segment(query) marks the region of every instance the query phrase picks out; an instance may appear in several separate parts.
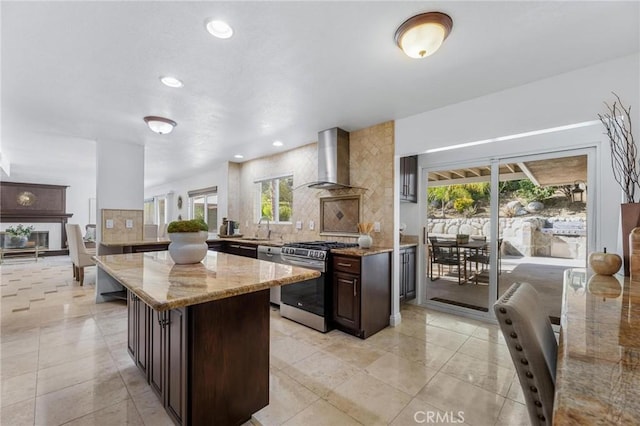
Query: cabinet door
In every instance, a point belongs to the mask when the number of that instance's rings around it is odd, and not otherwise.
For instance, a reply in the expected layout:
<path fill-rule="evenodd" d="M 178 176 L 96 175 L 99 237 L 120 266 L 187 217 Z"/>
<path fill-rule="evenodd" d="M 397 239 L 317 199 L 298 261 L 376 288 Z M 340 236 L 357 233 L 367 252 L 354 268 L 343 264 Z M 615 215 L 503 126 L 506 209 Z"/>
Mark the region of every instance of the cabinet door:
<path fill-rule="evenodd" d="M 164 400 L 164 357 L 164 331 L 166 320 L 166 312 L 159 312 L 149 308 L 150 311 L 149 326 L 150 341 L 149 346 L 149 382 L 152 389 L 159 396 L 162 401 Z"/>
<path fill-rule="evenodd" d="M 166 347 L 166 386 L 165 390 L 166 394 L 166 409 L 175 420 L 181 424 L 186 424 L 186 361 L 186 342 L 187 332 L 186 309 L 182 308 L 180 309 L 173 309 L 167 312 L 168 322 L 165 329 Z"/>
<path fill-rule="evenodd" d="M 349 274 L 338 272 L 334 273 L 334 310 L 333 319 L 337 323 L 354 330 L 359 330 L 360 326 L 360 279 L 359 275 Z"/>
<path fill-rule="evenodd" d="M 147 359 L 148 351 L 148 345 L 149 341 L 148 336 L 148 325 L 149 309 L 146 304 L 136 297 L 136 331 L 137 335 L 136 338 L 137 344 L 135 356 L 136 364 L 145 375 L 147 374 L 148 358 Z"/>
<path fill-rule="evenodd" d="M 406 200 L 407 198 L 407 190 L 406 167 L 406 157 L 401 157 L 400 160 L 400 178 L 399 176 L 400 184 L 400 200 Z"/>
<path fill-rule="evenodd" d="M 127 290 L 128 329 L 127 349 L 131 357 L 135 360 L 137 343 L 136 338 L 137 319 L 136 310 L 136 302 L 137 298 L 131 291 Z"/>
<path fill-rule="evenodd" d="M 406 273 L 405 299 L 408 300 L 416 298 L 416 247 L 411 248 L 406 250 L 405 256 L 406 260 L 405 275 Z"/>
<path fill-rule="evenodd" d="M 405 170 L 406 184 L 406 200 L 413 202 L 417 202 L 417 156 L 411 156 L 406 158 Z"/>

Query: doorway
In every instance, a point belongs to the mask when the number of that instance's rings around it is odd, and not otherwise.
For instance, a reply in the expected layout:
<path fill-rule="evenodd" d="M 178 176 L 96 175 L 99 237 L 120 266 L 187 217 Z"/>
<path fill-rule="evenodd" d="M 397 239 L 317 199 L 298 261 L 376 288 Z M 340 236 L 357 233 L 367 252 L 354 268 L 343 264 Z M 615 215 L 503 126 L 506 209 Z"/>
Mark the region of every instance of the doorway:
<path fill-rule="evenodd" d="M 493 159 L 483 162 L 429 167 L 424 169 L 422 174 L 426 189 L 426 213 L 423 221 L 425 229 L 425 272 L 423 276 L 423 303 L 440 309 L 451 310 L 473 316 L 492 318 L 491 306 L 514 282 L 527 281 L 537 289 L 552 322 L 559 324 L 562 294 L 563 272 L 566 268 L 585 267 L 588 251 L 589 209 L 589 166 L 595 151 L 588 148 L 561 152 Z"/>

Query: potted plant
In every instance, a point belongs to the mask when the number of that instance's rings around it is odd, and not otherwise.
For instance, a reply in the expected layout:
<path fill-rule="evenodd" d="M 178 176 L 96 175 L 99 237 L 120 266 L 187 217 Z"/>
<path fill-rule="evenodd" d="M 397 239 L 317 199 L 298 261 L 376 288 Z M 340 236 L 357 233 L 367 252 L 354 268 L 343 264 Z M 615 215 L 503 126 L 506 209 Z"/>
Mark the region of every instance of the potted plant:
<path fill-rule="evenodd" d="M 616 99 L 611 106 L 605 102 L 608 111 L 604 114 L 598 114 L 598 118 L 602 123 L 610 142 L 612 171 L 615 179 L 623 190 L 625 198 L 625 202 L 621 204 L 621 224 L 622 232 L 624 275 L 628 277 L 630 273 L 629 260 L 629 236 L 633 228 L 640 226 L 640 204 L 636 199 L 636 190 L 640 185 L 640 171 L 638 167 L 638 150 L 632 132 L 630 107 L 625 108 L 619 96 L 613 93 Z"/>
<path fill-rule="evenodd" d="M 35 228 L 32 226 L 24 226 L 21 224 L 16 225 L 18 226 L 12 227 L 8 227 L 5 231 L 10 238 L 9 246 L 11 247 L 20 248 L 25 246 L 31 233 Z"/>
<path fill-rule="evenodd" d="M 202 219 L 194 219 L 192 220 L 180 220 L 171 222 L 168 226 L 167 231 L 171 242 L 168 248 L 170 255 L 176 264 L 193 264 L 201 262 L 207 254 L 208 246 L 206 242 L 208 235 L 208 226 Z"/>

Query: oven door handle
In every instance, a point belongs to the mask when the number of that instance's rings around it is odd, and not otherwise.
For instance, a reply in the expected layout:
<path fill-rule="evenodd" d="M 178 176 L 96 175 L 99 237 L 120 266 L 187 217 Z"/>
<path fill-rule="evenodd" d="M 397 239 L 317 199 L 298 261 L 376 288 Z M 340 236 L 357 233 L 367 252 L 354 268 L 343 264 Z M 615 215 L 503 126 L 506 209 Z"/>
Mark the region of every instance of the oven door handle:
<path fill-rule="evenodd" d="M 288 259 L 284 259 L 285 263 L 306 268 L 319 270 L 323 269 L 321 264 L 317 263 L 313 263 L 300 261 L 286 258 Z"/>

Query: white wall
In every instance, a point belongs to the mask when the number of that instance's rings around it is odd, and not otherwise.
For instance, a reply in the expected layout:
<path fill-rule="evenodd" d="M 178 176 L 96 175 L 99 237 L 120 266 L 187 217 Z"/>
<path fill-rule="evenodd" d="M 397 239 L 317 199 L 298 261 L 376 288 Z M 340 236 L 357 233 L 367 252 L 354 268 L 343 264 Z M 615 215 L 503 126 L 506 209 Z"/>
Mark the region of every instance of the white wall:
<path fill-rule="evenodd" d="M 228 216 L 228 162 L 223 162 L 208 171 L 197 174 L 181 180 L 171 182 L 161 185 L 144 189 L 144 198 L 149 198 L 170 193 L 173 193 L 173 200 L 169 207 L 167 221 L 177 220 L 178 215 L 181 214 L 183 219 L 187 219 L 189 214 L 188 198 L 187 191 L 194 190 L 214 186 L 218 186 L 218 226 L 221 225 L 222 218 Z M 178 196 L 182 196 L 183 200 L 183 206 L 179 211 L 176 205 Z"/>
<path fill-rule="evenodd" d="M 640 83 L 640 56 L 635 54 L 464 102 L 402 119 L 396 121 L 396 155 L 406 155 L 425 152 L 430 149 L 590 121 L 597 120 L 597 114 L 605 112 L 604 101 L 611 102 L 613 98 L 612 91 L 618 93 L 627 107 L 632 106 L 635 129 L 640 123 Z M 597 247 L 619 247 L 618 221 L 621 192 L 612 177 L 607 141 L 600 127 L 596 125 L 588 127 L 546 135 L 493 143 L 420 156 L 421 166 L 448 161 L 452 164 L 484 158 L 529 154 L 539 151 L 549 151 L 587 145 L 602 147 L 597 152 L 594 170 L 597 174 L 599 191 L 595 196 L 599 210 L 595 225 L 598 229 Z M 412 229 L 419 226 L 419 215 L 411 213 L 415 207 L 405 208 L 401 203 L 398 217 Z"/>

